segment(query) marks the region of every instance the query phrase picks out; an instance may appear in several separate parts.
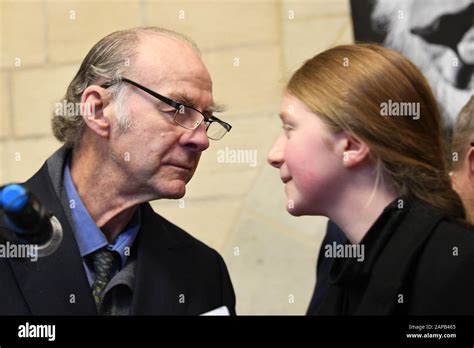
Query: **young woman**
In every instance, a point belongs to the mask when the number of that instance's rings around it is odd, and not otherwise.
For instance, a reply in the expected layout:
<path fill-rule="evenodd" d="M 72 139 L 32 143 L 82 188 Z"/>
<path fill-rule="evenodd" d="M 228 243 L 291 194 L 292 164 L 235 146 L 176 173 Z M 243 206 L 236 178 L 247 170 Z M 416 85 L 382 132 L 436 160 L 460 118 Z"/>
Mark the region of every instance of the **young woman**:
<path fill-rule="evenodd" d="M 291 78 L 284 93 L 280 115 L 283 131 L 268 154 L 268 162 L 279 170 L 288 200 L 287 211 L 294 216 L 309 215 L 326 215 L 343 230 L 349 243 L 327 251 L 335 259 L 330 272 L 327 294 L 318 310 L 321 315 L 381 315 L 400 314 L 417 315 L 474 314 L 474 229 L 465 222 L 465 211 L 459 196 L 452 190 L 445 159 L 442 118 L 430 88 L 420 71 L 408 60 L 396 52 L 377 45 L 363 44 L 336 47 L 319 54 L 305 63 Z"/>

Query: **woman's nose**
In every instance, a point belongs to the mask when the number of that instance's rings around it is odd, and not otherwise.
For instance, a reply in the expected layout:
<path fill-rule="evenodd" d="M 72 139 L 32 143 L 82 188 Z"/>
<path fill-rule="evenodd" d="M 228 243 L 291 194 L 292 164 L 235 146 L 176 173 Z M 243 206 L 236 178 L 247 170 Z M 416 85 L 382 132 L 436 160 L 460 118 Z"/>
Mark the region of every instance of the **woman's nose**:
<path fill-rule="evenodd" d="M 273 145 L 269 152 L 267 156 L 267 160 L 270 165 L 274 167 L 279 169 L 283 163 L 283 148 L 281 140 L 280 141 L 280 137 Z"/>

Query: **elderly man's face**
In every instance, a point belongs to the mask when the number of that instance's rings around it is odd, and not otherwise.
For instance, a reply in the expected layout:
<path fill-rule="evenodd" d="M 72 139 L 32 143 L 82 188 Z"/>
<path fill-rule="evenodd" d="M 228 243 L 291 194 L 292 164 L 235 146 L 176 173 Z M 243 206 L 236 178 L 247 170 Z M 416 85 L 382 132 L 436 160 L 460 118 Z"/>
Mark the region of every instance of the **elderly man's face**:
<path fill-rule="evenodd" d="M 127 180 L 127 185 L 122 190 L 152 194 L 155 198 L 181 198 L 185 193 L 185 185 L 191 178 L 197 166 L 202 151 L 206 150 L 209 145 L 204 122 L 195 130 L 188 130 L 173 122 L 174 109 L 143 91 L 129 84 L 125 84 L 121 87 L 126 88 L 124 111 L 131 121 L 130 128 L 123 134 L 114 126 L 110 136 L 110 156 L 118 165 L 121 171 L 120 175 Z M 160 35 L 149 35 L 144 37 L 138 48 L 139 53 L 131 67 L 130 75 L 123 75 L 173 100 L 193 106 L 199 110 L 207 110 L 213 105 L 212 90 L 212 83 L 209 73 L 196 53 L 186 44 L 176 39 Z M 112 122 L 116 122 L 114 116 Z M 114 112 L 112 107 L 110 112 Z"/>
<path fill-rule="evenodd" d="M 459 195 L 462 200 L 465 207 L 467 211 L 470 222 L 474 224 L 474 148 L 471 148 L 466 155 L 462 164 L 459 168 L 451 173 L 452 184 L 453 188 Z"/>

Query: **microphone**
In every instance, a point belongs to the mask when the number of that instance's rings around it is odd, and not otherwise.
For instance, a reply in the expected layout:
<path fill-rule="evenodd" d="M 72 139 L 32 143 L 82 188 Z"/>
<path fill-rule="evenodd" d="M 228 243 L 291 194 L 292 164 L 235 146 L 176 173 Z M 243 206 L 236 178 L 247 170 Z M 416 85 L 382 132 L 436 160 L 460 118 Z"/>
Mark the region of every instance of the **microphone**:
<path fill-rule="evenodd" d="M 61 224 L 58 219 L 49 212 L 32 193 L 23 186 L 18 184 L 10 184 L 0 187 L 0 231 L 5 239 L 15 244 L 34 244 L 37 248 L 37 256 L 42 257 L 47 256 L 56 251 L 62 240 L 63 236 L 63 232 Z"/>

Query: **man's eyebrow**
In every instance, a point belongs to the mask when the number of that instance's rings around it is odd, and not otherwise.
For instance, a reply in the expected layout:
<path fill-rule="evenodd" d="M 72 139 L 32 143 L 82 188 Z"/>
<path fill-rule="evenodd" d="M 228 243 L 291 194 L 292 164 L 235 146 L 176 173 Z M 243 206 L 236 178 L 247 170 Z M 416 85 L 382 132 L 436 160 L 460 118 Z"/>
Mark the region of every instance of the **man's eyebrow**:
<path fill-rule="evenodd" d="M 187 105 L 185 106 L 190 106 L 199 110 L 196 106 L 196 103 L 184 92 L 183 92 L 174 91 L 169 94 L 170 99 L 172 99 L 175 101 Z M 213 103 L 209 105 L 201 112 L 211 114 L 213 113 L 222 112 L 226 110 L 227 109 L 225 105 L 212 102 Z"/>
<path fill-rule="evenodd" d="M 219 103 L 214 102 L 204 110 L 207 112 L 212 113 L 216 113 L 223 112 L 227 110 L 227 106 L 223 104 L 219 104 Z"/>
<path fill-rule="evenodd" d="M 194 102 L 187 94 L 183 92 L 174 91 L 169 94 L 169 98 L 179 103 L 185 104 L 188 106 L 196 107 Z"/>

